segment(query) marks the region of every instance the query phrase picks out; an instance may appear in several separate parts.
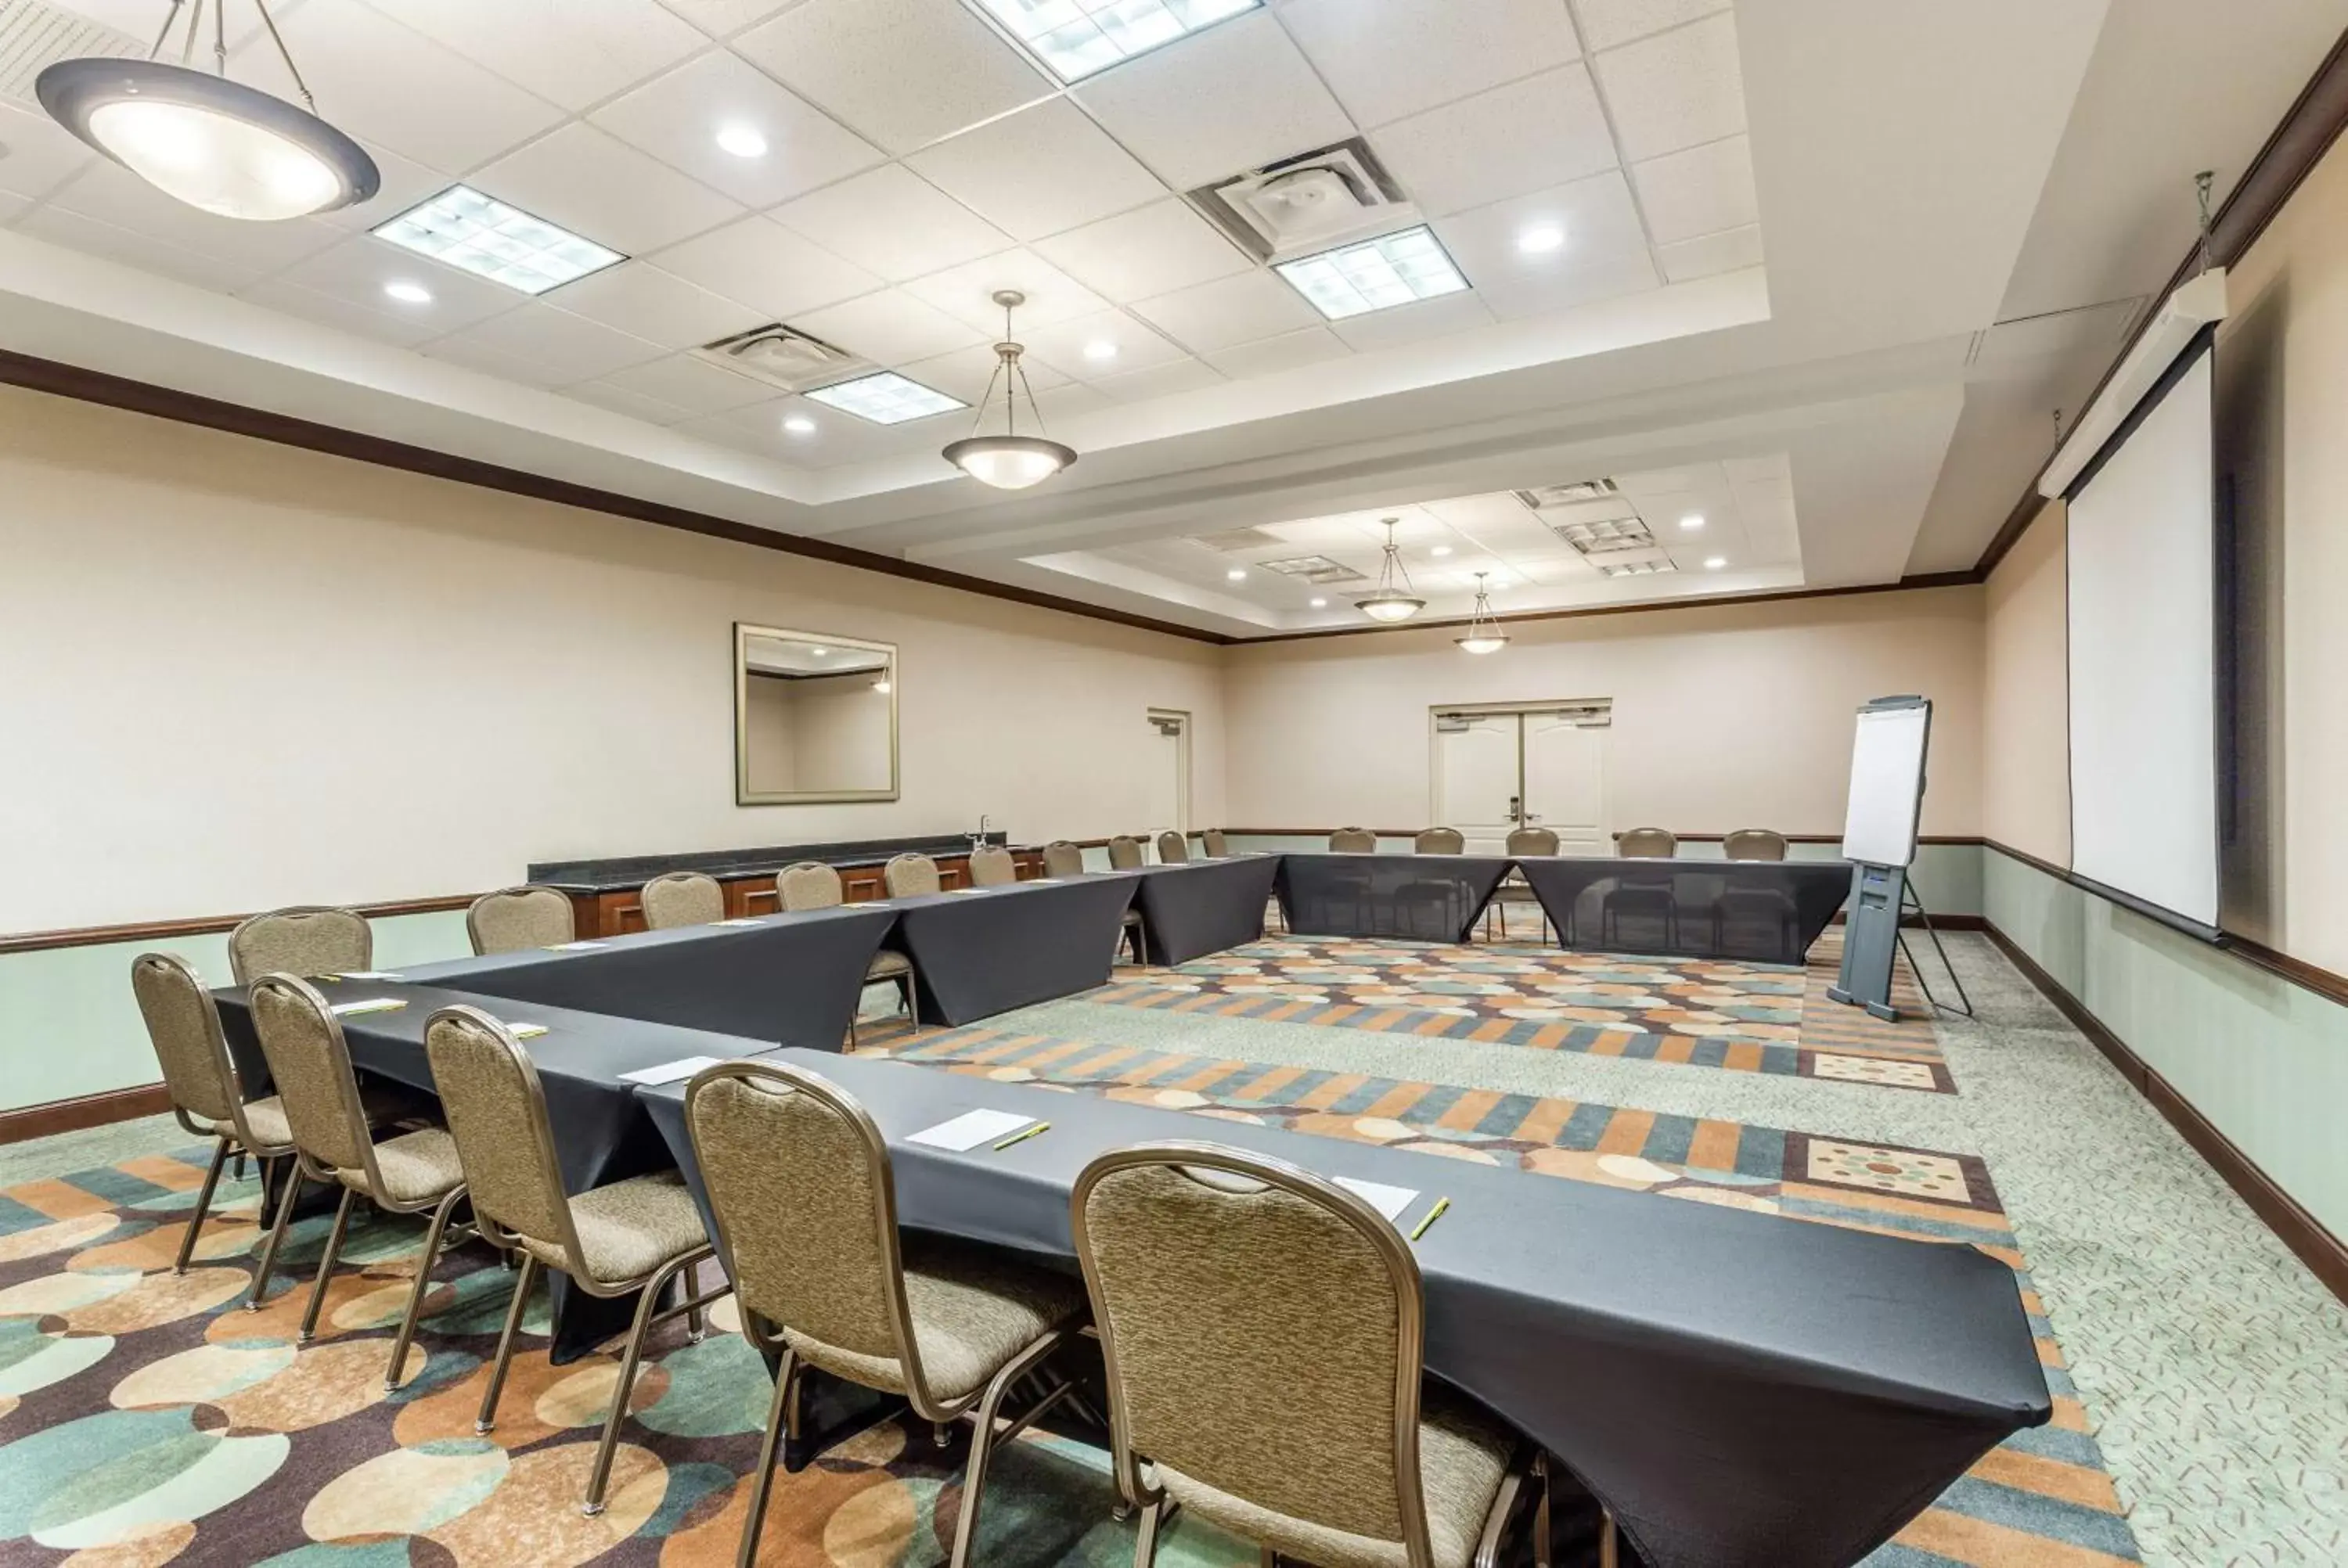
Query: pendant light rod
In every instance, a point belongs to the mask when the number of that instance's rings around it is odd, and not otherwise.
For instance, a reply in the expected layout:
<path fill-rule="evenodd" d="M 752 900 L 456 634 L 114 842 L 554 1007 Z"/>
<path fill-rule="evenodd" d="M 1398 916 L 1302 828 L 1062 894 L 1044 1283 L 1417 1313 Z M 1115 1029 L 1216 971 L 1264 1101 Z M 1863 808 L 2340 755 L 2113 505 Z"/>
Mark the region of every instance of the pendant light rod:
<path fill-rule="evenodd" d="M 1004 312 L 1004 339 L 994 345 L 997 360 L 976 410 L 971 436 L 946 445 L 941 456 L 982 482 L 996 488 L 1025 488 L 1060 473 L 1077 459 L 1074 449 L 1046 438 L 1045 422 L 1022 364 L 1025 347 L 1013 337 L 1013 312 L 1026 302 L 1021 291 L 1004 289 L 992 295 Z M 1004 429 L 1001 435 L 983 434 L 997 384 L 1002 386 Z M 1038 435 L 1022 435 L 1016 428 L 1016 406 L 1024 394 Z"/>

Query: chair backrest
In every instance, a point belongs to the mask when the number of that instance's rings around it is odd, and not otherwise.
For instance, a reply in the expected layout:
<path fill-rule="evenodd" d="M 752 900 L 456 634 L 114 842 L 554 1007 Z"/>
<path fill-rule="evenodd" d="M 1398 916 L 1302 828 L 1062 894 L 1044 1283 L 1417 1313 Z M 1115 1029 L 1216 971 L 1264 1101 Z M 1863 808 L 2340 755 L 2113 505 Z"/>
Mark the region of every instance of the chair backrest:
<path fill-rule="evenodd" d="M 1668 830 L 1653 827 L 1641 827 L 1623 832 L 1618 838 L 1618 855 L 1624 857 L 1647 858 L 1669 858 L 1676 856 L 1676 836 Z"/>
<path fill-rule="evenodd" d="M 1143 866 L 1145 858 L 1141 843 L 1131 835 L 1114 835 L 1108 840 L 1107 848 L 1111 868 L 1118 870 L 1137 869 Z"/>
<path fill-rule="evenodd" d="M 844 885 L 838 870 L 826 863 L 805 861 L 787 866 L 776 879 L 780 906 L 786 912 L 824 909 L 838 907 L 844 903 Z"/>
<path fill-rule="evenodd" d="M 1333 852 L 1344 853 L 1374 853 L 1377 848 L 1376 835 L 1368 830 L 1358 827 L 1344 827 L 1330 833 L 1327 847 Z"/>
<path fill-rule="evenodd" d="M 890 897 L 910 897 L 939 893 L 942 886 L 938 866 L 930 856 L 915 853 L 896 855 L 883 867 L 884 886 Z"/>
<path fill-rule="evenodd" d="M 1018 880 L 1016 861 L 1009 850 L 1003 845 L 988 845 L 973 850 L 969 857 L 969 874 L 973 886 L 992 886 L 1010 884 Z"/>
<path fill-rule="evenodd" d="M 639 898 L 646 927 L 656 930 L 714 924 L 726 917 L 724 890 L 716 879 L 703 873 L 675 872 L 657 876 L 644 884 Z"/>
<path fill-rule="evenodd" d="M 1173 1142 L 1114 1151 L 1093 1161 L 1077 1178 L 1072 1196 L 1072 1226 L 1102 1344 L 1111 1399 L 1114 1461 L 1122 1468 L 1148 1460 L 1273 1513 L 1403 1546 L 1409 1564 L 1429 1563 L 1417 1448 L 1424 1314 L 1417 1266 L 1396 1230 L 1358 1196 L 1287 1163 L 1211 1143 Z"/>
<path fill-rule="evenodd" d="M 1189 861 L 1189 844 L 1188 835 L 1176 830 L 1168 829 L 1157 835 L 1156 845 L 1159 861 L 1164 864 L 1184 864 Z"/>
<path fill-rule="evenodd" d="M 1447 827 L 1431 827 L 1420 831 L 1415 837 L 1414 849 L 1417 854 L 1458 854 L 1464 852 L 1466 844 L 1464 835 L 1457 829 Z"/>
<path fill-rule="evenodd" d="M 363 1173 L 370 1193 L 382 1190 L 373 1154 L 373 1143 L 341 1024 L 324 996 L 306 980 L 289 974 L 271 974 L 253 983 L 248 992 L 251 1020 L 285 1114 L 294 1146 L 314 1167 Z"/>
<path fill-rule="evenodd" d="M 533 1062 L 498 1020 L 470 1006 L 453 1006 L 436 1012 L 425 1025 L 425 1048 L 475 1214 L 505 1230 L 563 1249 L 567 1272 L 576 1276 L 582 1270 L 577 1235 L 557 1161 L 542 1089 Z"/>
<path fill-rule="evenodd" d="M 1074 841 L 1057 840 L 1046 845 L 1043 853 L 1045 876 L 1056 878 L 1081 876 L 1085 873 L 1083 851 Z"/>
<path fill-rule="evenodd" d="M 232 978 L 240 984 L 249 984 L 265 974 L 286 973 L 307 977 L 368 969 L 372 963 L 372 932 L 366 919 L 354 911 L 331 907 L 294 906 L 254 915 L 241 922 L 231 933 L 228 944 Z"/>
<path fill-rule="evenodd" d="M 1725 857 L 1732 860 L 1782 861 L 1787 857 L 1788 845 L 1786 836 L 1773 830 L 1746 828 L 1734 831 L 1725 835 L 1723 845 Z"/>
<path fill-rule="evenodd" d="M 520 885 L 477 897 L 467 912 L 467 928 L 474 953 L 478 956 L 560 946 L 572 941 L 576 935 L 575 912 L 569 896 L 551 887 Z"/>
<path fill-rule="evenodd" d="M 1201 835 L 1205 855 L 1210 858 L 1223 858 L 1229 856 L 1228 841 L 1223 830 L 1211 828 L 1203 831 Z"/>
<path fill-rule="evenodd" d="M 686 1121 L 723 1260 L 742 1308 L 794 1338 L 863 1359 L 891 1363 L 920 1414 L 937 1409 L 923 1378 L 905 1294 L 891 1164 L 885 1142 L 868 1112 L 850 1093 L 814 1072 L 780 1062 L 732 1061 L 704 1069 L 686 1089 Z"/>
<path fill-rule="evenodd" d="M 160 1068 L 170 1101 L 185 1116 L 203 1122 L 222 1122 L 234 1125 L 241 1142 L 250 1143 L 242 1119 L 243 1092 L 232 1058 L 227 1049 L 215 1001 L 190 965 L 174 954 L 147 953 L 133 959 L 130 982 Z"/>
<path fill-rule="evenodd" d="M 1506 853 L 1511 856 L 1555 856 L 1559 852 L 1561 842 L 1553 829 L 1537 826 L 1520 826 L 1509 832 L 1506 843 Z"/>

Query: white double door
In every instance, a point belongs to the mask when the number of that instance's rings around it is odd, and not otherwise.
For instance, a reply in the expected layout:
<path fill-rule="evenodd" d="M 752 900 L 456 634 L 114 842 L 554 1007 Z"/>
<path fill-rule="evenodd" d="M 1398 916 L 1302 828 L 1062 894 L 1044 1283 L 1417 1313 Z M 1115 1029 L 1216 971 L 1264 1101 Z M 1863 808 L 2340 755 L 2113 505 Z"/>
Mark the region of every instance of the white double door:
<path fill-rule="evenodd" d="M 1563 856 L 1604 856 L 1612 853 L 1605 812 L 1605 746 L 1609 729 L 1561 710 L 1438 712 L 1434 734 L 1434 816 L 1437 823 L 1456 827 L 1465 835 L 1468 853 L 1504 854 L 1509 834 L 1520 825 L 1546 827 L 1557 833 Z"/>

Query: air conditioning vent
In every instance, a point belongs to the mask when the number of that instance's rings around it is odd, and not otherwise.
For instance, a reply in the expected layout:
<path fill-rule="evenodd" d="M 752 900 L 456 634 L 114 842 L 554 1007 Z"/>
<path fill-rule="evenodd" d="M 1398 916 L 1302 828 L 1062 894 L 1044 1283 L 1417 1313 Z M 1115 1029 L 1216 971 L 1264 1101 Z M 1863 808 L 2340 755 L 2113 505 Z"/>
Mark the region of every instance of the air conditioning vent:
<path fill-rule="evenodd" d="M 1314 584 L 1327 584 L 1367 580 L 1365 574 L 1325 556 L 1313 555 L 1260 561 L 1259 565 L 1265 569 L 1303 579 Z"/>
<path fill-rule="evenodd" d="M 770 324 L 695 349 L 696 357 L 787 391 L 802 392 L 879 369 L 870 362 L 815 337 L 780 324 Z"/>
<path fill-rule="evenodd" d="M 1580 505 L 1620 497 L 1621 493 L 1618 484 L 1609 477 L 1515 491 L 1519 501 L 1529 508 L 1538 511 L 1548 507 Z"/>
<path fill-rule="evenodd" d="M 1552 531 L 1584 557 L 1595 558 L 1655 551 L 1657 542 L 1643 521 L 1635 517 L 1595 520 L 1570 519 L 1550 523 Z"/>
<path fill-rule="evenodd" d="M 1209 549 L 1226 554 L 1251 552 L 1287 546 L 1291 542 L 1265 529 L 1251 527 L 1191 537 L 1194 542 Z"/>
<path fill-rule="evenodd" d="M 1609 578 L 1626 578 L 1677 572 L 1676 565 L 1668 556 L 1659 551 L 1651 556 L 1632 559 L 1593 561 L 1601 574 Z"/>
<path fill-rule="evenodd" d="M 42 70 L 61 59 L 89 56 L 145 56 L 146 43 L 84 17 L 34 0 L 0 0 L 0 98 L 37 108 L 34 83 Z M 5 157 L 5 145 L 0 145 L 0 157 Z"/>
<path fill-rule="evenodd" d="M 1422 221 L 1418 213 L 1363 138 L 1359 138 L 1299 156 L 1186 194 L 1192 205 L 1261 261 L 1280 261 L 1315 253 L 1351 241 L 1390 231 Z"/>

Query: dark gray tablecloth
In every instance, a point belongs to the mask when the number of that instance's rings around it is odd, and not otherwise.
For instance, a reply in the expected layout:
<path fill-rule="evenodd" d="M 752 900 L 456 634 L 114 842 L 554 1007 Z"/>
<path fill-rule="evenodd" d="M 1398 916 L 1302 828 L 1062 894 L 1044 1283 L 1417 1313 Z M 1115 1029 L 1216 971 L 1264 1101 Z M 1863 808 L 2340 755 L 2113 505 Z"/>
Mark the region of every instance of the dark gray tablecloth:
<path fill-rule="evenodd" d="M 1146 955 L 1152 965 L 1173 966 L 1262 938 L 1265 914 L 1281 860 L 1277 856 L 1263 855 L 1148 867 L 1142 871 L 1136 903 L 1143 915 Z"/>
<path fill-rule="evenodd" d="M 1728 958 L 1775 963 L 1798 963 L 1845 901 L 1850 887 L 1850 866 L 1844 861 L 1776 862 L 1527 856 L 1516 864 L 1544 907 L 1564 947 L 1581 949 Z"/>
<path fill-rule="evenodd" d="M 1126 913 L 1138 879 L 1134 874 L 1111 872 L 1056 880 L 1045 879 L 860 906 L 894 910 L 899 923 L 889 942 L 911 957 L 923 1022 L 956 1025 L 1104 985 L 1110 977 Z"/>
<path fill-rule="evenodd" d="M 1400 938 L 1436 942 L 1463 942 L 1513 862 L 1505 857 L 1440 855 L 1284 853 L 1276 886 L 1287 929 L 1300 935 Z"/>
<path fill-rule="evenodd" d="M 891 1144 L 901 1222 L 911 1227 L 1071 1261 L 1068 1197 L 1082 1165 L 1103 1150 L 1148 1140 L 1205 1139 L 1273 1153 L 1313 1170 L 1420 1190 L 1402 1217 L 1406 1230 L 1445 1194 L 1453 1205 L 1415 1246 L 1427 1301 L 1426 1366 L 1559 1456 L 1610 1509 L 1653 1568 L 1843 1568 L 1881 1543 L 2007 1434 L 2048 1420 L 2052 1404 L 2013 1272 L 1972 1247 L 1899 1239 L 1251 1125 L 949 1074 L 907 1063 L 786 1051 L 777 1056 L 828 1075 L 864 1102 Z M 955 1153 L 905 1143 L 907 1135 L 980 1106 L 1023 1112 L 1052 1122 L 1051 1131 L 1005 1150 Z M 687 1176 L 698 1185 L 678 1084 L 639 1091 Z"/>

